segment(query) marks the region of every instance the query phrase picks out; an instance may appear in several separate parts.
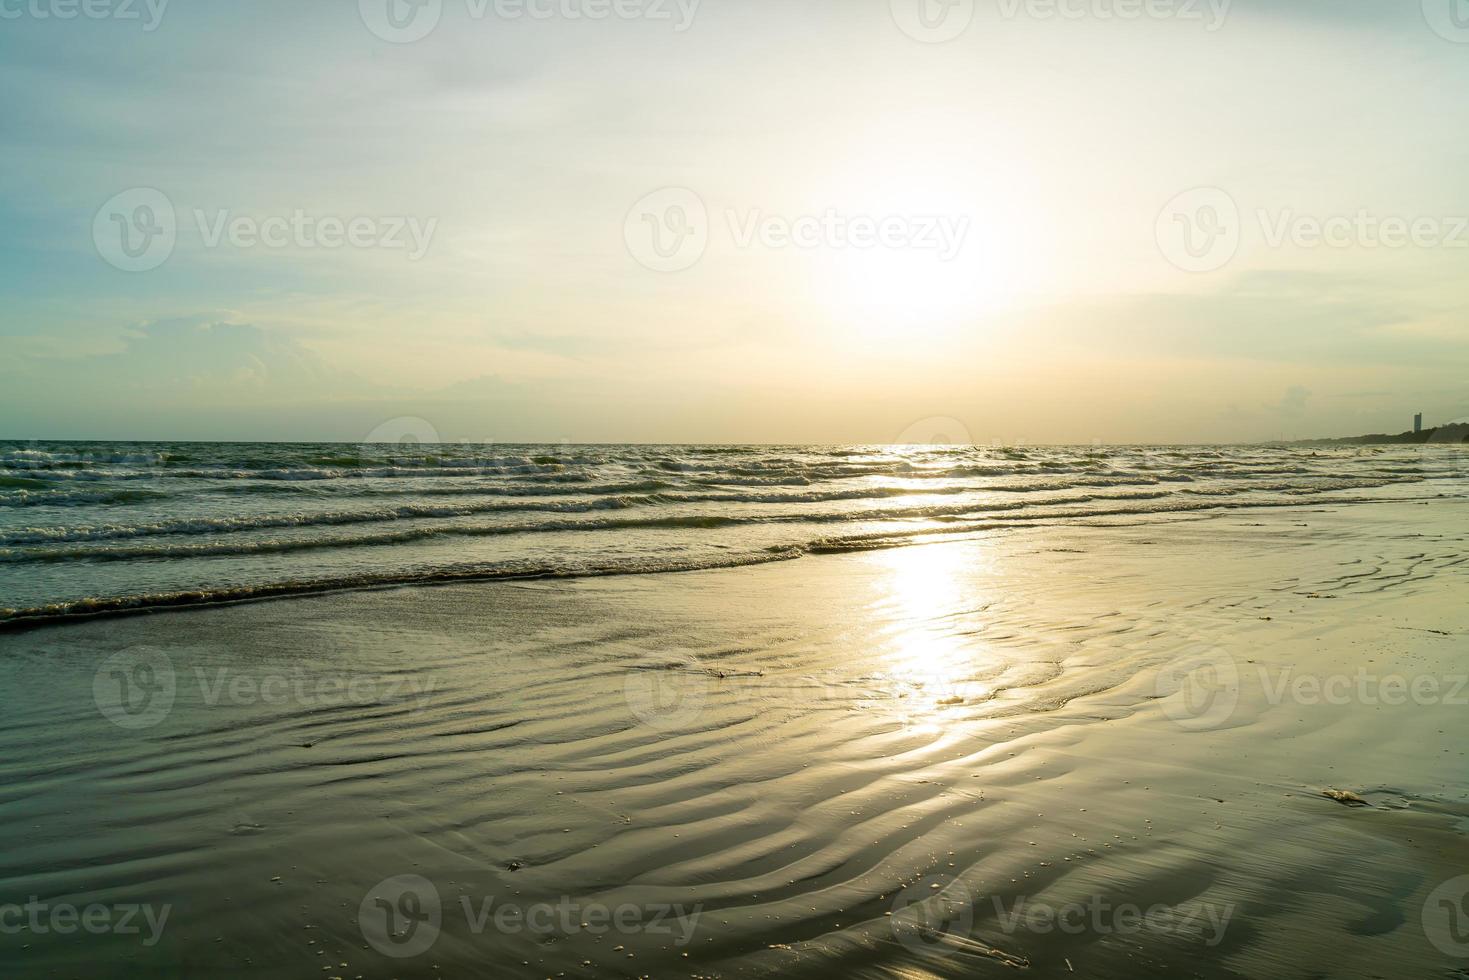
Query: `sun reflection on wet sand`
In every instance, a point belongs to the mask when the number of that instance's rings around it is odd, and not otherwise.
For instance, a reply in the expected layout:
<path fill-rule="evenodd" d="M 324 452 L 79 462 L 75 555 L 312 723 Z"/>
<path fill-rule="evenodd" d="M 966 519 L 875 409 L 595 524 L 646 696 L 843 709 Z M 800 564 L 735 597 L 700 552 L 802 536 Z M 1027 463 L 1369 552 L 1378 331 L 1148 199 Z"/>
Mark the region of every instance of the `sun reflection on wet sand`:
<path fill-rule="evenodd" d="M 976 565 L 973 550 L 936 547 L 913 547 L 874 554 L 871 560 L 886 572 L 874 580 L 880 592 L 869 605 L 873 622 L 881 623 L 880 654 L 893 696 L 905 698 L 915 720 L 940 721 L 944 710 L 990 696 L 992 690 L 976 677 L 993 674 L 998 664 L 993 650 L 977 636 L 978 618 L 991 601 L 977 581 L 982 582 L 986 570 L 983 563 Z"/>

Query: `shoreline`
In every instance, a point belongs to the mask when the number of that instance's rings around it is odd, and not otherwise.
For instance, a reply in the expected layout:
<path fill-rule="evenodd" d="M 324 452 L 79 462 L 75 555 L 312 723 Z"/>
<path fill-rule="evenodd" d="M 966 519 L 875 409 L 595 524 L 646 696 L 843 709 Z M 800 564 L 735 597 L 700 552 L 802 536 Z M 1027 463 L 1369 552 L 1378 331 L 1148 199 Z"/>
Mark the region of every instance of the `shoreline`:
<path fill-rule="evenodd" d="M 527 570 L 471 568 L 462 570 L 440 569 L 428 574 L 384 573 L 374 578 L 361 577 L 220 588 L 153 595 L 130 595 L 72 600 L 34 609 L 0 610 L 0 635 L 97 620 L 214 608 L 345 593 L 404 588 L 434 588 L 464 584 L 678 574 L 737 569 L 808 558 L 944 543 L 947 535 L 982 535 L 994 532 L 1109 525 L 1084 523 L 1111 517 L 1136 516 L 1140 525 L 1164 525 L 1186 519 L 1210 520 L 1243 510 L 1308 510 L 1315 507 L 1368 505 L 1392 501 L 1428 502 L 1451 497 L 1443 493 L 1418 497 L 1334 497 L 1329 493 L 1293 502 L 1265 501 L 1201 502 L 1193 508 L 1176 507 L 1154 512 L 1119 510 L 1090 513 L 1071 520 L 1050 515 L 1000 517 L 960 527 L 935 527 L 903 533 L 825 538 L 804 544 L 767 549 L 768 553 L 733 556 L 723 560 L 657 568 L 621 567 Z M 1424 482 L 1396 484 L 1393 489 L 1420 487 Z M 1355 488 L 1335 492 L 1348 495 L 1359 491 Z"/>

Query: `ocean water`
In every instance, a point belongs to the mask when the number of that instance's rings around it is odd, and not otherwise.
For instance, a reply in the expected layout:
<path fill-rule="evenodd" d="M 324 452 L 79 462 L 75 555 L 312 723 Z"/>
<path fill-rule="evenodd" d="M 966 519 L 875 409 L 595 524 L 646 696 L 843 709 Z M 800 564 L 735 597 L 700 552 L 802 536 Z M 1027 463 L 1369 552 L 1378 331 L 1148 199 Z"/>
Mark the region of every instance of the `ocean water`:
<path fill-rule="evenodd" d="M 44 444 L 6 447 L 2 605 L 60 613 L 338 588 L 333 594 L 27 629 L 13 617 L 0 645 L 0 906 L 152 911 L 136 933 L 31 928 L 0 938 L 0 976 L 841 977 L 857 980 L 1168 976 L 1213 980 L 1460 976 L 1466 946 L 1444 909 L 1469 861 L 1463 650 L 1469 531 L 1461 456 L 1446 448 L 1281 449 L 524 447 L 147 446 Z M 585 911 L 541 930 L 482 917 L 489 907 Z M 351 590 L 353 584 L 543 575 L 542 579 Z M 632 908 L 636 919 L 609 932 L 580 927 L 602 909 Z M 1053 927 L 1062 910 L 1080 910 L 1088 929 Z M 1353 791 L 1371 807 L 1346 809 L 1325 792 Z M 718 565 L 706 574 L 604 574 Z M 652 919 L 675 907 L 687 914 L 672 932 Z M 1123 922 L 1125 909 L 1150 910 L 1146 927 Z"/>
<path fill-rule="evenodd" d="M 1429 497 L 1461 490 L 1466 454 L 1456 447 L 1242 448 L 1113 448 L 391 445 L 0 442 L 0 623 L 37 622 L 132 608 L 156 608 L 375 586 L 483 579 L 667 572 L 765 563 L 817 553 L 891 547 L 953 535 L 1067 522 L 1118 523 L 1177 520 L 1230 508 L 1342 505 L 1416 492 Z"/>

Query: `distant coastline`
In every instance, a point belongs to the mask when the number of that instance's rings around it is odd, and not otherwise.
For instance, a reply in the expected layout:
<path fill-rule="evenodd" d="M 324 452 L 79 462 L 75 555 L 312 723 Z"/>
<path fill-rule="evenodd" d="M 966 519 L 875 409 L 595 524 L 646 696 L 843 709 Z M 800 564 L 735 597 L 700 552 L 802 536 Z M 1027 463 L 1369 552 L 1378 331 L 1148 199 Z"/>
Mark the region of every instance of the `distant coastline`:
<path fill-rule="evenodd" d="M 1407 431 L 1397 434 L 1374 434 L 1351 437 L 1307 439 L 1291 441 L 1287 445 L 1391 445 L 1432 444 L 1460 445 L 1469 442 L 1469 423 L 1456 423 L 1418 431 Z"/>

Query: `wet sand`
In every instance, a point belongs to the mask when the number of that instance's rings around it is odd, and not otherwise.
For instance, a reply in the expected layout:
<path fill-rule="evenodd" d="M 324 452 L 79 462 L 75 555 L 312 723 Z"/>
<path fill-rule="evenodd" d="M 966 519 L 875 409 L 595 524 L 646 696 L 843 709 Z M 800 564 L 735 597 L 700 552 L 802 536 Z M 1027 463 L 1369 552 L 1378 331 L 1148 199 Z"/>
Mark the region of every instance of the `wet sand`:
<path fill-rule="evenodd" d="M 210 976 L 1455 977 L 1469 969 L 1469 827 L 1466 504 L 1449 498 L 1010 530 L 928 545 L 702 573 L 362 592 L 84 623 L 1 636 L 0 964 L 10 976 Z"/>

